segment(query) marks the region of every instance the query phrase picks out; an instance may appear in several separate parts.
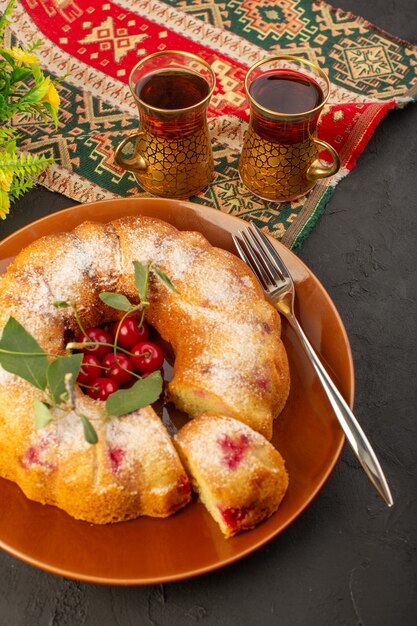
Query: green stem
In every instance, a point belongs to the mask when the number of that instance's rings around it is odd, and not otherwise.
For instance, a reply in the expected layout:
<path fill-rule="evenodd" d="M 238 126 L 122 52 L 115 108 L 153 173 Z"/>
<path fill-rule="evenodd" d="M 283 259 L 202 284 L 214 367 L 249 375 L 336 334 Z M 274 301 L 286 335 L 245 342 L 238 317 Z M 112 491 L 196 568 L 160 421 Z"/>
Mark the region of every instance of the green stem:
<path fill-rule="evenodd" d="M 81 350 L 84 348 L 91 346 L 100 346 L 100 345 L 109 347 L 114 348 L 115 344 L 111 343 L 89 341 L 91 342 L 69 342 L 66 346 L 66 350 Z M 118 350 L 132 357 L 132 353 L 118 346 Z"/>
<path fill-rule="evenodd" d="M 89 385 L 81 383 L 77 383 L 78 386 L 86 389 L 94 389 L 94 386 Z"/>
<path fill-rule="evenodd" d="M 145 308 L 143 308 L 141 315 L 140 321 L 138 327 L 139 325 L 139 329 L 143 324 L 145 316 Z M 147 304 L 149 304 L 148 302 Z"/>
<path fill-rule="evenodd" d="M 101 345 L 114 348 L 116 344 L 111 344 L 103 342 L 84 342 L 80 343 L 76 342 L 69 342 L 66 347 L 67 350 L 77 349 L 81 349 L 85 347 L 92 346 Z M 121 363 L 118 360 L 116 355 L 118 351 L 123 353 L 129 356 L 146 356 L 146 352 L 138 354 L 133 355 L 133 353 L 118 346 L 116 346 L 116 350 L 114 352 L 115 359 L 118 365 L 125 371 L 138 378 L 143 378 L 134 372 L 128 369 L 123 367 Z M 86 364 L 86 367 L 92 366 L 94 367 L 98 367 L 105 370 L 109 368 L 99 365 L 92 365 Z M 17 354 L 23 354 L 22 352 Z"/>
<path fill-rule="evenodd" d="M 8 350 L 0 348 L 0 353 L 8 354 L 13 355 L 25 356 L 50 357 L 57 358 L 61 355 L 52 354 L 43 352 L 30 353 L 32 352 L 24 352 Z"/>
<path fill-rule="evenodd" d="M 138 305 L 133 306 L 127 311 L 126 311 L 120 320 L 119 320 L 115 337 L 114 348 L 114 355 L 116 352 L 116 348 L 120 330 L 120 327 L 123 322 L 129 315 L 137 310 L 138 310 L 143 306 L 140 304 Z"/>
<path fill-rule="evenodd" d="M 123 315 L 118 324 L 115 337 L 113 353 L 115 358 L 116 363 L 118 364 L 120 368 L 135 377 L 140 378 L 135 372 L 131 371 L 127 368 L 123 367 L 117 358 L 117 350 L 123 351 L 117 344 L 118 339 L 121 325 L 126 318 L 133 312 L 140 309 L 143 306 L 140 304 L 132 307 Z M 131 351 L 130 353 L 126 351 L 124 352 L 132 356 Z M 141 314 L 144 315 L 144 309 Z"/>
<path fill-rule="evenodd" d="M 139 379 L 141 378 L 136 372 L 132 371 L 127 368 L 124 367 L 120 362 L 117 357 L 117 353 L 115 350 L 114 353 L 115 361 L 120 368 L 133 376 Z M 145 356 L 141 354 L 137 355 L 134 356 Z M 133 354 L 131 353 L 130 353 L 131 355 Z"/>
<path fill-rule="evenodd" d="M 78 325 L 80 329 L 82 334 L 87 336 L 87 333 L 86 333 L 80 318 L 78 312 L 77 307 L 75 303 L 71 303 L 71 305 L 73 309 L 75 318 Z"/>

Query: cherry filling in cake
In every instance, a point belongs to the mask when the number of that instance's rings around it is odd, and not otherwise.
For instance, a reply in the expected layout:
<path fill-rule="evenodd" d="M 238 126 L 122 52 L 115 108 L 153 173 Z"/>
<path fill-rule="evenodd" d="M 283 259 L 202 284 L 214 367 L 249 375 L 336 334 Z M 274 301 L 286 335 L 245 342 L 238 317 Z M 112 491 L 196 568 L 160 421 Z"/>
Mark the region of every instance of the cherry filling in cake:
<path fill-rule="evenodd" d="M 233 439 L 227 433 L 223 437 L 218 439 L 218 442 L 223 452 L 223 463 L 225 463 L 229 469 L 235 469 L 242 460 L 249 447 L 249 440 L 247 436 L 243 434 Z"/>
<path fill-rule="evenodd" d="M 236 529 L 241 521 L 242 523 L 247 515 L 249 511 L 249 507 L 226 507 L 218 506 L 223 519 L 224 523 L 232 529 Z"/>
<path fill-rule="evenodd" d="M 155 331 L 145 322 L 141 323 L 133 317 L 127 317 L 121 321 L 104 327 L 94 327 L 86 328 L 83 334 L 78 338 L 77 343 L 86 345 L 79 350 L 83 353 L 82 363 L 77 380 L 82 390 L 92 398 L 104 401 L 113 393 L 122 388 L 126 388 L 132 385 L 135 381 L 161 369 L 165 358 L 164 352 L 153 338 Z"/>

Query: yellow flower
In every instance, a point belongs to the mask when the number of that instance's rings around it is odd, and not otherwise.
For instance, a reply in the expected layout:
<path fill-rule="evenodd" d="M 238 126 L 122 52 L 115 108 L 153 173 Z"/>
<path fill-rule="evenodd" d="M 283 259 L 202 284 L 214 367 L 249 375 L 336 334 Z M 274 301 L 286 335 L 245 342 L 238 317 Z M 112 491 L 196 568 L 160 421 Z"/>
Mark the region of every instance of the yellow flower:
<path fill-rule="evenodd" d="M 8 171 L 0 170 L 0 190 L 5 191 L 5 192 L 9 191 L 11 186 L 13 175 L 12 173 Z"/>
<path fill-rule="evenodd" d="M 54 84 L 52 82 L 49 86 L 48 90 L 45 95 L 41 100 L 41 101 L 49 103 L 54 111 L 57 112 L 60 105 L 60 98 Z"/>
<path fill-rule="evenodd" d="M 7 192 L 0 189 L 0 219 L 5 219 L 7 214 L 9 213 L 10 203 L 9 198 Z"/>
<path fill-rule="evenodd" d="M 26 51 L 21 48 L 17 47 L 12 47 L 7 50 L 8 54 L 9 54 L 16 60 L 20 63 L 29 64 L 39 64 L 39 61 L 36 55 L 32 53 Z"/>

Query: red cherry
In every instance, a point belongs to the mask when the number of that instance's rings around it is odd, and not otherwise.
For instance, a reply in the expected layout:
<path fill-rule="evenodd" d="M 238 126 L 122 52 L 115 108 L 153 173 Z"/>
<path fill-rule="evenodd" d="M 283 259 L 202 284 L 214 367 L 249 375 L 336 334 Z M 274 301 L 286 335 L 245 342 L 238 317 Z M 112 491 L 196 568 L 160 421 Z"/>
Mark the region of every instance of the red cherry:
<path fill-rule="evenodd" d="M 103 358 L 101 363 L 104 368 L 106 368 L 105 374 L 107 375 L 108 371 L 115 362 L 116 358 L 114 352 L 112 352 L 108 354 Z M 119 357 L 122 356 L 122 357 L 126 355 L 124 355 L 120 353 L 116 353 Z"/>
<path fill-rule="evenodd" d="M 133 364 L 129 357 L 122 353 L 118 352 L 116 354 L 112 353 L 107 354 L 102 361 L 102 365 L 106 368 L 106 376 L 115 381 L 120 386 L 129 382 L 132 378 L 132 374 L 130 373 L 133 369 Z M 125 371 L 130 369 L 130 372 Z"/>
<path fill-rule="evenodd" d="M 164 353 L 158 345 L 148 341 L 144 341 L 136 344 L 131 351 L 132 353 L 131 360 L 136 370 L 141 373 L 151 372 L 161 369 L 164 359 Z"/>
<path fill-rule="evenodd" d="M 100 376 L 102 371 L 100 367 L 100 362 L 95 356 L 88 354 L 84 354 L 83 357 L 81 367 L 78 374 L 77 378 L 77 382 L 88 385 L 94 380 Z"/>
<path fill-rule="evenodd" d="M 129 351 L 138 342 L 147 340 L 149 336 L 149 328 L 145 322 L 139 328 L 137 320 L 131 317 L 127 317 L 121 322 L 117 322 L 113 325 L 112 330 L 115 338 L 118 330 L 117 341 L 117 345 Z"/>
<path fill-rule="evenodd" d="M 90 342 L 95 342 L 112 344 L 108 346 L 104 345 L 91 345 L 81 349 L 84 354 L 90 354 L 96 357 L 100 360 L 107 354 L 112 351 L 112 346 L 114 341 L 111 334 L 103 329 L 96 327 L 91 327 L 86 329 L 86 335 L 82 335 L 78 340 L 79 343 Z"/>
<path fill-rule="evenodd" d="M 94 399 L 99 399 L 103 401 L 107 399 L 109 395 L 113 393 L 119 389 L 119 387 L 115 381 L 105 377 L 101 377 L 94 380 L 90 388 L 87 389 L 87 392 L 90 397 Z"/>

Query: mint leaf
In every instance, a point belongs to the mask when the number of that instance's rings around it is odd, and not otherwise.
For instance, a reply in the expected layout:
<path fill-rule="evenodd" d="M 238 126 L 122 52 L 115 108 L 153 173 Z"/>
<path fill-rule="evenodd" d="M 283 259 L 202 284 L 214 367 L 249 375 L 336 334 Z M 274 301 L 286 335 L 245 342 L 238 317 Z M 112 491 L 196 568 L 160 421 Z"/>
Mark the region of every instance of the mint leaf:
<path fill-rule="evenodd" d="M 34 426 L 36 430 L 41 429 L 45 427 L 53 420 L 53 416 L 49 409 L 48 405 L 42 402 L 35 398 L 34 403 Z"/>
<path fill-rule="evenodd" d="M 149 265 L 144 266 L 144 265 L 137 261 L 133 261 L 134 267 L 135 281 L 135 285 L 137 289 L 142 303 L 147 302 L 148 275 L 149 277 Z"/>
<path fill-rule="evenodd" d="M 106 402 L 106 408 L 108 415 L 117 417 L 128 414 L 136 410 L 144 407 L 156 401 L 160 396 L 162 389 L 162 378 L 160 372 L 156 371 L 146 378 L 138 380 L 131 388 L 117 391 L 109 396 Z"/>
<path fill-rule="evenodd" d="M 178 294 L 179 294 L 179 292 L 168 277 L 163 271 L 158 268 L 154 267 L 153 269 L 159 277 L 166 285 L 170 289 L 174 292 Z"/>
<path fill-rule="evenodd" d="M 67 392 L 65 385 L 65 374 L 71 374 L 73 382 L 76 380 L 82 363 L 83 354 L 80 353 L 66 356 L 58 357 L 50 363 L 47 372 L 47 382 L 52 394 L 54 401 L 58 404 L 62 402 L 62 395 Z"/>
<path fill-rule="evenodd" d="M 46 374 L 49 364 L 47 357 L 45 353 L 33 337 L 24 328 L 19 322 L 10 316 L 3 330 L 3 334 L 0 343 L 0 363 L 5 370 L 26 380 L 37 388 L 44 390 L 47 382 Z"/>
<path fill-rule="evenodd" d="M 64 301 L 55 301 L 53 304 L 54 307 L 57 308 L 67 308 L 71 306 L 68 302 Z"/>
<path fill-rule="evenodd" d="M 99 294 L 99 298 L 107 305 L 118 310 L 127 311 L 132 307 L 130 302 L 127 297 L 122 294 L 109 292 L 103 292 Z"/>
<path fill-rule="evenodd" d="M 84 436 L 86 441 L 91 444 L 96 444 L 98 441 L 98 437 L 96 431 L 91 423 L 87 417 L 81 414 L 79 416 L 81 420 L 83 426 Z"/>

